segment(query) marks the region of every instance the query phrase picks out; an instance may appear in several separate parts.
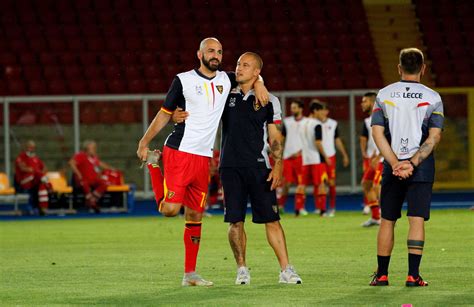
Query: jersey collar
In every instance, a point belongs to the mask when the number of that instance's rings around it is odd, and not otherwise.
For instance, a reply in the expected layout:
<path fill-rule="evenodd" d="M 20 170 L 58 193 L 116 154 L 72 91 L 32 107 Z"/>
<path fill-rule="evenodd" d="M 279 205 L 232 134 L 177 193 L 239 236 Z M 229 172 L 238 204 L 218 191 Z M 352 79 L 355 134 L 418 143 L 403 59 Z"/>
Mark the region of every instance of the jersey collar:
<path fill-rule="evenodd" d="M 420 83 L 418 81 L 406 80 L 402 80 L 404 79 L 400 80 L 400 82 L 411 83 Z"/>
<path fill-rule="evenodd" d="M 198 69 L 194 69 L 195 72 L 201 77 L 207 80 L 209 80 L 209 81 L 214 79 L 215 77 L 210 78 L 201 73 Z M 217 74 L 216 75 L 217 77 Z"/>

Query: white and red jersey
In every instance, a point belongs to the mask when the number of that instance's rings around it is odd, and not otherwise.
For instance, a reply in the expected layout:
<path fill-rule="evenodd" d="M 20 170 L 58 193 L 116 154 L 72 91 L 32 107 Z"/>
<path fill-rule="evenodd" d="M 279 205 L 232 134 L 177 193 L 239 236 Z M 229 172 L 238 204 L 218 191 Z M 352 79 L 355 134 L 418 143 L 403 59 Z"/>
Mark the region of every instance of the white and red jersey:
<path fill-rule="evenodd" d="M 296 120 L 294 116 L 290 116 L 283 119 L 283 134 L 285 137 L 285 145 L 283 154 L 283 158 L 286 159 L 301 151 L 303 147 L 302 139 L 303 129 L 303 124 L 305 116 L 298 120 Z"/>
<path fill-rule="evenodd" d="M 173 81 L 161 110 L 170 114 L 178 107 L 190 113 L 185 122 L 175 124 L 175 129 L 168 137 L 166 141 L 166 145 L 177 150 L 189 153 L 208 157 L 212 157 L 216 134 L 229 92 L 235 83 L 235 74 L 218 71 L 213 78 L 209 78 L 202 74 L 196 69 L 190 71 L 178 74 Z"/>
<path fill-rule="evenodd" d="M 366 156 L 369 158 L 373 157 L 374 155 L 378 155 L 381 153 L 376 145 L 373 137 L 372 132 L 371 126 L 372 116 L 370 116 L 364 119 L 362 135 L 363 136 L 367 138 Z M 380 162 L 384 161 L 383 160 L 383 156 L 381 159 L 380 157 Z"/>
<path fill-rule="evenodd" d="M 303 165 L 313 165 L 321 163 L 321 157 L 319 152 L 315 144 L 316 138 L 316 127 L 322 124 L 320 121 L 314 118 L 305 118 L 302 124 L 303 128 L 302 141 L 303 145 L 302 149 Z"/>

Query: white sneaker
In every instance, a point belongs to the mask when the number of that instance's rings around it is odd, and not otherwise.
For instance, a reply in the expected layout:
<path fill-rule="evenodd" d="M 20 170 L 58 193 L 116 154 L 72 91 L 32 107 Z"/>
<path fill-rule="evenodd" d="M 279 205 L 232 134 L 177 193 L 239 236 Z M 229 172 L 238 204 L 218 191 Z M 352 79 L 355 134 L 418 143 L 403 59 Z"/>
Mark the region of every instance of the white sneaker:
<path fill-rule="evenodd" d="M 286 284 L 302 284 L 302 280 L 296 272 L 293 266 L 291 265 L 287 265 L 285 269 L 286 270 L 281 271 L 279 275 L 279 283 Z"/>
<path fill-rule="evenodd" d="M 371 210 L 370 206 L 365 205 L 362 212 L 363 215 L 367 215 L 369 214 Z"/>
<path fill-rule="evenodd" d="M 317 209 L 312 212 L 315 214 L 320 215 L 321 214 L 321 210 L 319 209 Z"/>
<path fill-rule="evenodd" d="M 190 273 L 185 273 L 183 277 L 182 284 L 182 286 L 186 287 L 189 286 L 213 286 L 213 282 L 204 280 L 201 276 L 194 272 Z"/>
<path fill-rule="evenodd" d="M 245 285 L 250 284 L 250 278 L 251 280 L 250 273 L 247 267 L 239 267 L 237 270 L 237 276 L 235 282 L 236 285 Z"/>
<path fill-rule="evenodd" d="M 305 210 L 307 209 L 302 208 L 304 209 L 302 209 L 299 211 L 300 215 L 305 216 L 309 215 L 307 214 L 309 213 Z"/>
<path fill-rule="evenodd" d="M 380 224 L 380 220 L 376 220 L 372 218 L 369 219 L 365 222 L 360 226 L 364 227 L 379 226 Z"/>
<path fill-rule="evenodd" d="M 335 217 L 335 209 L 330 209 L 332 210 L 329 210 L 328 216 L 331 217 Z"/>

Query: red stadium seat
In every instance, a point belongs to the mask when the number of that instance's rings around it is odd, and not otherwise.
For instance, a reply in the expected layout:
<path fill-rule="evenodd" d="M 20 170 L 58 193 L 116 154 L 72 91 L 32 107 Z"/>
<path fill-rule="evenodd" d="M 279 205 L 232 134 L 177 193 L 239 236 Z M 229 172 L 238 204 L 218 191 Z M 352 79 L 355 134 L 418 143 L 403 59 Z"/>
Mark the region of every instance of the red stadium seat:
<path fill-rule="evenodd" d="M 117 79 L 117 78 L 121 78 L 122 74 L 122 72 L 120 68 L 120 66 L 112 65 L 111 66 L 107 66 L 105 69 L 105 75 L 108 80 Z"/>
<path fill-rule="evenodd" d="M 36 54 L 28 52 L 21 52 L 19 55 L 19 61 L 23 66 L 28 65 L 36 65 L 38 62 L 38 58 L 37 60 Z M 15 60 L 11 62 L 6 62 L 1 64 L 15 64 L 16 62 L 16 58 Z"/>
<path fill-rule="evenodd" d="M 43 71 L 43 73 L 46 79 L 59 79 L 62 77 L 61 68 L 58 66 L 44 66 Z"/>
<path fill-rule="evenodd" d="M 142 76 L 140 69 L 136 66 L 126 66 L 124 70 L 125 72 L 125 76 L 127 80 L 140 79 Z"/>
<path fill-rule="evenodd" d="M 63 79 L 56 79 L 58 80 L 53 80 L 49 82 L 48 89 L 49 87 L 49 93 L 55 95 L 63 95 L 68 93 L 68 90 L 66 85 Z"/>
<path fill-rule="evenodd" d="M 107 87 L 105 83 L 102 79 L 97 79 L 93 80 L 88 80 L 88 86 L 90 93 L 95 94 L 103 94 L 107 93 Z"/>
<path fill-rule="evenodd" d="M 87 82 L 86 82 L 83 80 L 78 79 L 76 80 L 70 80 L 68 83 L 69 92 L 72 94 L 76 95 L 83 94 L 88 94 L 89 90 L 88 92 Z"/>
<path fill-rule="evenodd" d="M 82 78 L 82 68 L 79 66 L 65 66 L 63 71 L 64 75 L 64 77 L 68 80 L 74 80 Z"/>
<path fill-rule="evenodd" d="M 95 79 L 99 79 L 103 78 L 103 75 L 102 70 L 100 66 L 88 66 L 84 68 L 83 73 L 84 71 L 84 76 L 88 79 L 94 80 Z"/>
<path fill-rule="evenodd" d="M 169 90 L 168 89 L 170 83 L 169 82 L 165 82 L 161 79 L 151 79 L 147 81 L 148 92 L 153 93 L 165 93 Z"/>
<path fill-rule="evenodd" d="M 24 81 L 20 79 L 16 79 L 14 80 L 8 80 L 7 85 L 8 83 L 8 93 L 12 95 L 26 95 L 27 93 L 26 87 Z"/>
<path fill-rule="evenodd" d="M 44 80 L 38 80 L 33 80 L 29 82 L 29 90 L 32 95 L 46 95 L 48 92 L 46 84 Z"/>
<path fill-rule="evenodd" d="M 113 79 L 115 80 L 110 80 L 108 83 L 108 87 L 110 92 L 116 94 L 125 94 L 127 91 L 126 86 L 123 80 L 121 79 Z"/>
<path fill-rule="evenodd" d="M 147 90 L 145 82 L 141 79 L 137 79 L 133 80 L 130 80 L 127 82 L 128 86 L 128 91 L 131 93 L 145 93 Z"/>
<path fill-rule="evenodd" d="M 24 75 L 26 80 L 36 80 L 43 79 L 42 71 L 41 66 L 24 66 L 23 69 L 23 75 Z"/>

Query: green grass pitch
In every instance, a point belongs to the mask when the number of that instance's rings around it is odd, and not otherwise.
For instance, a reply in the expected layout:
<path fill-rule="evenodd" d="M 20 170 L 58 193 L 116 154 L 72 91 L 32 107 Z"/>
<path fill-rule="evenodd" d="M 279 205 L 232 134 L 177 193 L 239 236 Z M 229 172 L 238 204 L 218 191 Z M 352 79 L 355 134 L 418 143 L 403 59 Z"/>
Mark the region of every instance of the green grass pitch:
<path fill-rule="evenodd" d="M 369 287 L 370 275 L 376 267 L 376 228 L 365 229 L 359 226 L 367 218 L 356 212 L 339 212 L 335 218 L 321 218 L 314 216 L 295 218 L 288 214 L 283 216 L 282 223 L 286 233 L 290 258 L 303 280 L 303 285 L 278 285 L 279 268 L 276 259 L 265 238 L 264 226 L 247 223 L 248 246 L 247 261 L 251 269 L 252 281 L 250 286 L 234 286 L 236 266 L 227 241 L 227 225 L 222 222 L 222 215 L 204 219 L 198 270 L 204 278 L 214 281 L 215 286 L 210 288 L 184 288 L 180 286 L 183 267 L 183 219 L 156 217 L 17 221 L 0 223 L 0 305 L 88 305 L 97 304 L 120 305 L 193 305 L 208 306 L 245 305 L 347 305 L 398 306 L 405 304 L 416 306 L 447 306 L 474 304 L 473 277 L 474 233 L 473 212 L 465 210 L 435 210 L 426 226 L 427 233 L 425 251 L 421 266 L 421 274 L 431 285 L 426 288 L 405 288 L 404 283 L 407 272 L 407 258 L 406 245 L 407 223 L 406 217 L 401 219 L 396 228 L 396 243 L 390 267 L 390 287 Z"/>

